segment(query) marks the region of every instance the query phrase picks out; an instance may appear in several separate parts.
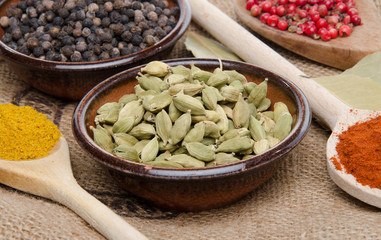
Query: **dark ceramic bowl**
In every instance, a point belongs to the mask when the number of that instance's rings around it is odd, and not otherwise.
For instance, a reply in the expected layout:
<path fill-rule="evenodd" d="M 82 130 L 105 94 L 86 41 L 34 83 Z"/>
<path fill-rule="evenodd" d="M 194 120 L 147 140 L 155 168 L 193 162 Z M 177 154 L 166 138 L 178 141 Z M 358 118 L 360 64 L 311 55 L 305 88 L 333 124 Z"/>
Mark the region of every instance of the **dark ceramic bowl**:
<path fill-rule="evenodd" d="M 115 74 L 125 70 L 131 67 L 143 64 L 155 59 L 164 58 L 172 49 L 177 40 L 184 34 L 190 23 L 191 13 L 189 4 L 187 0 L 168 0 L 170 6 L 179 5 L 180 12 L 177 24 L 171 32 L 158 43 L 134 53 L 120 57 L 101 61 L 76 63 L 68 62 L 70 63 L 42 60 L 22 54 L 12 49 L 0 41 L 0 54 L 6 61 L 13 72 L 21 79 L 32 86 L 41 91 L 54 96 L 66 99 L 75 100 L 79 100 L 91 89 L 101 81 Z M 12 0 L 6 1 L 2 0 L 0 3 L 0 16 L 4 16 L 6 10 L 10 4 L 19 2 L 19 0 Z M 0 40 L 4 32 L 0 26 Z"/>
<path fill-rule="evenodd" d="M 138 83 L 135 78 L 141 67 L 136 67 L 120 73 L 109 78 L 92 89 L 81 101 L 75 111 L 73 119 L 73 131 L 78 143 L 108 169 L 111 175 L 122 188 L 148 201 L 153 204 L 164 208 L 188 211 L 197 211 L 221 207 L 234 202 L 249 193 L 270 178 L 276 171 L 284 157 L 301 141 L 308 131 L 311 119 L 311 112 L 306 98 L 300 90 L 289 81 L 269 71 L 246 63 L 222 60 L 224 70 L 233 69 L 245 75 L 249 81 L 261 82 L 264 78 L 268 77 L 268 96 L 273 102 L 282 101 L 287 105 L 295 120 L 291 133 L 279 144 L 265 152 L 249 159 L 222 166 L 192 169 L 175 169 L 156 167 L 150 167 L 146 165 L 121 159 L 103 150 L 94 143 L 89 127 L 94 125 L 94 119 L 98 108 L 108 102 L 117 101 L 124 94 L 134 92 L 133 86 Z M 219 62 L 215 60 L 189 58 L 164 61 L 171 66 L 181 65 L 188 66 L 192 63 L 204 70 L 212 71 L 219 66 Z"/>

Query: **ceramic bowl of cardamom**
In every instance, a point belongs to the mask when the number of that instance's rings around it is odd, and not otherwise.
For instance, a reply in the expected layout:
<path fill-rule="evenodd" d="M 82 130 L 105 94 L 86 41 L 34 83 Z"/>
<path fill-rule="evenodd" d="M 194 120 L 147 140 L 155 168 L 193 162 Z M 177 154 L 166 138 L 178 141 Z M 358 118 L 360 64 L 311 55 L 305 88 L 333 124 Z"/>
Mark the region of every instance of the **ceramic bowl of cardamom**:
<path fill-rule="evenodd" d="M 224 60 L 192 58 L 185 58 L 152 62 L 126 70 L 107 79 L 90 90 L 79 103 L 74 113 L 72 128 L 78 144 L 106 169 L 121 188 L 160 208 L 182 211 L 199 211 L 224 207 L 237 201 L 253 191 L 262 191 L 258 187 L 272 177 L 287 158 L 288 153 L 298 145 L 307 133 L 311 120 L 311 112 L 306 98 L 298 87 L 283 77 L 265 69 L 243 62 Z M 121 117 L 130 114 L 134 122 L 140 114 L 139 123 L 133 123 L 134 127 L 127 127 L 128 121 Z M 168 70 L 161 78 L 152 76 L 161 65 Z M 260 92 L 266 89 L 259 102 L 253 98 Z M 169 130 L 165 130 L 165 119 L 169 119 Z M 118 109 L 116 117 L 111 117 L 116 105 Z M 288 119 L 277 127 L 283 115 Z M 215 116 L 215 112 L 222 113 L 215 119 L 207 116 Z M 233 87 L 240 89 L 235 96 Z M 161 84 L 156 86 L 148 78 Z M 220 93 L 223 98 L 215 99 Z M 180 113 L 176 117 L 176 108 Z M 110 128 L 109 123 L 116 123 Z M 172 102 L 175 108 L 171 110 Z"/>
<path fill-rule="evenodd" d="M 167 56 L 177 41 L 184 33 L 190 24 L 191 16 L 189 3 L 185 0 L 127 1 L 64 1 L 50 1 L 8 0 L 0 2 L 0 55 L 7 63 L 12 73 L 33 87 L 49 95 L 64 99 L 78 101 L 91 89 L 101 81 L 128 68 L 140 65 L 148 61 Z"/>

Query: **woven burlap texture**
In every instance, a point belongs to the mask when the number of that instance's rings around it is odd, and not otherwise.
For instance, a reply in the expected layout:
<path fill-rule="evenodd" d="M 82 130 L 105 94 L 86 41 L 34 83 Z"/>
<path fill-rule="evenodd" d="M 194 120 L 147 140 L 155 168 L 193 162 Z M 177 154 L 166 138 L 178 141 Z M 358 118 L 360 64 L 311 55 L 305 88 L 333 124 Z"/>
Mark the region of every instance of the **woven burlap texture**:
<path fill-rule="evenodd" d="M 29 105 L 44 113 L 59 126 L 69 145 L 74 176 L 82 187 L 108 206 L 150 239 L 241 239 L 381 239 L 381 229 L 378 225 L 381 221 L 380 210 L 351 197 L 334 184 L 327 173 L 326 164 L 326 143 L 330 134 L 314 121 L 305 139 L 290 153 L 274 176 L 267 182 L 241 200 L 227 207 L 197 213 L 168 211 L 150 206 L 132 195 L 121 190 L 111 179 L 106 171 L 76 143 L 71 130 L 72 115 L 77 103 L 63 101 L 36 91 L 16 77 L 8 68 L 4 61 L 0 61 L 0 104 L 10 102 L 21 105 Z M 84 221 L 69 209 L 57 203 L 21 192 L 0 184 L 0 239 L 95 239 L 105 239 Z M 303 71 L 313 77 L 336 74 L 340 71 L 303 58 L 281 48 L 263 39 L 268 44 Z M 185 35 L 176 45 L 169 58 L 189 57 L 192 55 L 184 48 Z M 236 20 L 232 1 L 210 1 Z M 188 31 L 195 31 L 208 35 L 193 23 Z M 381 1 L 375 0 L 376 4 L 380 7 Z"/>

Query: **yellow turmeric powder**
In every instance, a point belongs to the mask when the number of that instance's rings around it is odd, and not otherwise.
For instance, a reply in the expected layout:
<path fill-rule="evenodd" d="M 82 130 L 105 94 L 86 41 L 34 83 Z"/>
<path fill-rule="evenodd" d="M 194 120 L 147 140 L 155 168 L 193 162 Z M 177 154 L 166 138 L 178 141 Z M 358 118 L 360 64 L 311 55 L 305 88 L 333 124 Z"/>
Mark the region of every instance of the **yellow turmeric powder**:
<path fill-rule="evenodd" d="M 0 104 L 0 159 L 11 160 L 28 160 L 40 158 L 48 155 L 50 151 L 58 141 L 61 135 L 61 134 L 57 126 L 47 118 L 44 114 L 40 113 L 29 106 L 21 107 L 10 104 Z"/>

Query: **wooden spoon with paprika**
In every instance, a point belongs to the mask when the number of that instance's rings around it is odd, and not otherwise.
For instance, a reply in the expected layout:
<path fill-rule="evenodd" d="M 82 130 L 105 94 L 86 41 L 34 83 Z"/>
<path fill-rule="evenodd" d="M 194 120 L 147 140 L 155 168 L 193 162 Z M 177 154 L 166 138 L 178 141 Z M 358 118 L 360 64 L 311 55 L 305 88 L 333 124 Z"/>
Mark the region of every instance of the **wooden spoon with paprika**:
<path fill-rule="evenodd" d="M 76 181 L 73 176 L 70 163 L 69 151 L 67 143 L 64 137 L 61 137 L 48 156 L 38 159 L 22 161 L 12 161 L 0 159 L 0 182 L 13 188 L 39 196 L 47 198 L 60 203 L 70 208 L 108 239 L 112 239 L 143 240 L 148 239 L 125 221 L 118 215 L 84 190 Z"/>
<path fill-rule="evenodd" d="M 333 181 L 344 190 L 351 195 L 367 203 L 381 208 L 381 189 L 372 188 L 359 184 L 353 176 L 337 169 L 330 159 L 336 156 L 336 147 L 338 140 L 337 135 L 350 126 L 356 123 L 381 115 L 381 111 L 373 111 L 353 109 L 346 105 L 292 64 L 257 38 L 244 28 L 212 4 L 205 0 L 192 0 L 190 3 L 192 10 L 192 20 L 197 23 L 223 44 L 244 60 L 248 62 L 272 71 L 282 76 L 295 83 L 303 92 L 306 96 L 309 102 L 315 117 L 321 120 L 331 129 L 333 133 L 329 138 L 327 144 L 327 161 L 328 171 Z"/>

